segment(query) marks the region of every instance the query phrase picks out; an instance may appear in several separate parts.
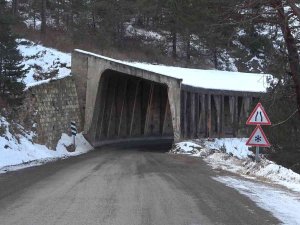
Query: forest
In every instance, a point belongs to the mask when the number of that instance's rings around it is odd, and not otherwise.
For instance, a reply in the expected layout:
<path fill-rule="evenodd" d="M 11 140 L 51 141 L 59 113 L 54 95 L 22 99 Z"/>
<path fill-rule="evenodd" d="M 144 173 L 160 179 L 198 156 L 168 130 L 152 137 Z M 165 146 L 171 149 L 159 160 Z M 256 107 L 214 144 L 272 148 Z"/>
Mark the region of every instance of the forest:
<path fill-rule="evenodd" d="M 173 65 L 185 67 L 246 72 L 266 73 L 273 75 L 267 94 L 261 99 L 273 123 L 267 132 L 273 145 L 271 149 L 266 149 L 265 154 L 270 158 L 299 172 L 300 168 L 300 45 L 300 0 L 244 0 L 240 1 L 226 0 L 77 0 L 15 0 L 9 1 L 1 0 L 0 25 L 9 23 L 14 33 L 19 37 L 23 37 L 63 51 L 70 52 L 75 48 L 81 48 L 120 59 L 145 61 L 151 63 Z"/>

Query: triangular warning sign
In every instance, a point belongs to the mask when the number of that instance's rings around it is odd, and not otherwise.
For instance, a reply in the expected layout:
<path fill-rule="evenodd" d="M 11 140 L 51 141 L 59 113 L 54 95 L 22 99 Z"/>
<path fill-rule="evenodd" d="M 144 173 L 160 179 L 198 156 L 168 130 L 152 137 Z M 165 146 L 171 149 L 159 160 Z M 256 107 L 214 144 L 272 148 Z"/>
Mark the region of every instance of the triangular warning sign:
<path fill-rule="evenodd" d="M 271 122 L 266 113 L 261 103 L 258 103 L 257 105 L 251 114 L 246 123 L 248 125 L 271 125 Z"/>
<path fill-rule="evenodd" d="M 261 126 L 258 125 L 255 129 L 246 143 L 246 145 L 250 146 L 265 147 L 269 147 L 271 146 L 262 129 Z"/>

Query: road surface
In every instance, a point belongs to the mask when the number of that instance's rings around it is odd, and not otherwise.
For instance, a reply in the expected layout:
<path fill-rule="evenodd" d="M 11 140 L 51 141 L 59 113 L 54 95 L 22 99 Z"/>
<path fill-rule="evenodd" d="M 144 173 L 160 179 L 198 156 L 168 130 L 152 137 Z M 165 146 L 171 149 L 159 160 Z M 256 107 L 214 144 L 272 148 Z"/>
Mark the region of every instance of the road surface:
<path fill-rule="evenodd" d="M 199 225 L 222 224 L 238 225 L 255 224 L 280 224 L 270 213 L 258 207 L 246 197 L 241 195 L 235 190 L 227 187 L 210 178 L 219 174 L 211 170 L 201 159 L 178 155 L 167 154 L 157 150 L 151 151 L 144 148 L 128 149 L 102 148 L 81 156 L 46 164 L 46 165 L 0 175 L 0 225 L 7 225 L 104 225 Z"/>

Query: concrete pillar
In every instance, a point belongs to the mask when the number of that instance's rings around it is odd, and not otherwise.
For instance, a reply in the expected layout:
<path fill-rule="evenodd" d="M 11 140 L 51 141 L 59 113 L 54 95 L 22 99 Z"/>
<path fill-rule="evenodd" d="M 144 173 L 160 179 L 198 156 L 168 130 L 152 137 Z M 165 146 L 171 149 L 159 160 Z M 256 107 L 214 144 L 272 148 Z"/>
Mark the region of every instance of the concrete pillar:
<path fill-rule="evenodd" d="M 176 86 L 175 85 L 168 88 L 168 99 L 169 101 L 171 114 L 173 127 L 174 135 L 174 140 L 175 142 L 180 140 L 180 100 L 181 90 L 180 88 L 181 82 L 178 82 Z"/>

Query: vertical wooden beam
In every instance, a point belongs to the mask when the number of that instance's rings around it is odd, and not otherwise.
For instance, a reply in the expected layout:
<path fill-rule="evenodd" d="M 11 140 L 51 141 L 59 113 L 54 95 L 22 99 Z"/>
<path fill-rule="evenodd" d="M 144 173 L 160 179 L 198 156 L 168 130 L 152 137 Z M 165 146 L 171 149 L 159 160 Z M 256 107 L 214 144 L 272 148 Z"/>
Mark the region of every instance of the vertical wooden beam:
<path fill-rule="evenodd" d="M 200 98 L 199 96 L 199 101 L 201 102 L 201 106 L 199 102 L 199 104 L 201 109 L 200 108 L 200 113 L 198 127 L 198 131 L 199 135 L 198 135 L 199 137 L 201 132 L 202 134 L 204 130 L 204 135 L 206 135 L 206 133 L 205 133 L 207 129 L 206 127 L 207 125 L 205 121 L 206 115 L 206 98 L 204 94 L 201 94 Z"/>
<path fill-rule="evenodd" d="M 109 137 L 110 130 L 112 121 L 112 115 L 115 104 L 116 98 L 116 93 L 118 81 L 116 80 L 114 80 L 114 83 L 112 89 L 111 104 L 109 115 L 108 122 L 107 133 L 107 137 Z"/>
<path fill-rule="evenodd" d="M 187 137 L 187 132 L 188 134 L 187 129 L 188 131 L 187 116 L 187 92 L 185 91 L 183 91 L 183 95 L 184 107 L 184 111 L 182 112 L 184 117 L 184 125 L 183 123 L 184 129 L 184 137 Z"/>
<path fill-rule="evenodd" d="M 106 78 L 106 80 L 103 96 L 103 107 L 101 121 L 99 128 L 97 132 L 99 132 L 99 134 L 95 136 L 98 136 L 100 139 L 102 134 L 103 128 L 104 120 L 106 112 L 106 109 L 108 105 L 109 91 L 109 87 L 111 84 L 111 78 L 107 77 L 109 78 Z"/>
<path fill-rule="evenodd" d="M 211 119 L 212 115 L 211 106 L 211 96 L 209 93 L 207 96 L 207 137 L 211 137 L 212 133 L 212 129 L 211 124 L 212 126 Z"/>
<path fill-rule="evenodd" d="M 130 125 L 130 129 L 129 134 L 131 137 L 133 125 L 134 121 L 134 117 L 136 104 L 137 97 L 139 88 L 140 80 L 137 82 L 135 93 L 134 102 L 132 112 L 131 120 Z"/>
<path fill-rule="evenodd" d="M 195 116 L 195 126 L 196 128 L 195 133 L 196 137 L 199 137 L 199 126 L 200 110 L 200 102 L 199 104 L 200 99 L 198 98 L 200 98 L 199 93 L 196 93 L 195 100 L 196 104 L 195 105 L 196 109 Z"/>
<path fill-rule="evenodd" d="M 237 136 L 239 121 L 239 116 L 238 101 L 238 96 L 236 96 L 234 102 L 234 112 L 235 110 L 234 119 L 234 125 L 235 123 L 234 130 L 234 137 L 238 137 Z"/>
<path fill-rule="evenodd" d="M 167 118 L 168 112 L 169 102 L 168 98 L 167 98 L 164 111 L 164 116 L 162 126 L 161 135 L 164 135 L 165 129 L 165 125 Z"/>
<path fill-rule="evenodd" d="M 235 101 L 235 97 L 231 96 L 229 96 L 229 109 L 230 113 L 231 123 L 234 123 L 235 112 L 234 107 Z"/>
<path fill-rule="evenodd" d="M 153 98 L 154 87 L 154 83 L 152 81 L 150 87 L 149 92 L 148 103 L 147 105 L 146 116 L 144 128 L 144 134 L 148 134 L 147 133 L 149 123 L 149 119 L 150 117 L 152 104 Z"/>
<path fill-rule="evenodd" d="M 220 134 L 221 132 L 221 137 L 224 137 L 225 133 L 225 97 L 223 94 L 221 97 L 221 129 Z"/>
<path fill-rule="evenodd" d="M 249 115 L 250 111 L 250 107 L 251 101 L 250 97 L 244 97 L 244 114 L 246 119 Z"/>
<path fill-rule="evenodd" d="M 120 135 L 121 127 L 123 115 L 124 107 L 126 99 L 127 91 L 127 86 L 128 80 L 127 78 L 124 85 L 123 94 L 123 99 L 121 108 L 120 117 L 118 128 L 118 138 Z"/>
<path fill-rule="evenodd" d="M 190 108 L 191 112 L 190 113 L 190 134 L 191 138 L 194 138 L 196 136 L 195 133 L 196 128 L 195 117 L 196 110 L 195 105 L 195 93 L 192 93 L 191 91 L 190 96 L 190 105 L 191 103 Z"/>
<path fill-rule="evenodd" d="M 217 96 L 215 95 L 213 96 L 214 100 L 216 109 L 217 119 L 216 124 L 217 122 L 217 133 L 220 138 L 221 134 L 221 96 Z"/>

